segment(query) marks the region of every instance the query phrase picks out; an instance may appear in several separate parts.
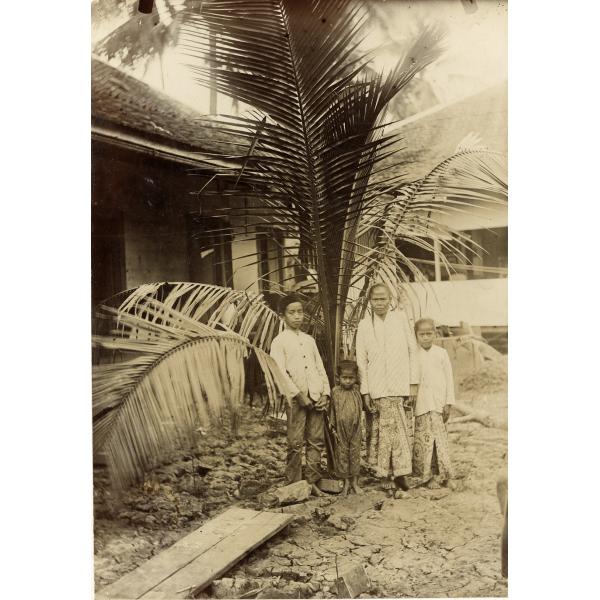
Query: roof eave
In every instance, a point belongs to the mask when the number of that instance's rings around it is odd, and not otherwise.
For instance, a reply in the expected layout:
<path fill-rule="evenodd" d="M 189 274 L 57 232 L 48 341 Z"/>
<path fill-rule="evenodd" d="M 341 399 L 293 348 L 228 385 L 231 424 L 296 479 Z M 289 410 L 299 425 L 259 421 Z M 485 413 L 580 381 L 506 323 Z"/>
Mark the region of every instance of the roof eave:
<path fill-rule="evenodd" d="M 234 160 L 220 159 L 206 153 L 185 150 L 157 141 L 151 141 L 136 134 L 121 130 L 116 130 L 93 121 L 92 126 L 92 140 L 104 142 L 132 151 L 175 162 L 209 170 L 222 169 L 233 169 L 240 168 L 241 162 Z"/>

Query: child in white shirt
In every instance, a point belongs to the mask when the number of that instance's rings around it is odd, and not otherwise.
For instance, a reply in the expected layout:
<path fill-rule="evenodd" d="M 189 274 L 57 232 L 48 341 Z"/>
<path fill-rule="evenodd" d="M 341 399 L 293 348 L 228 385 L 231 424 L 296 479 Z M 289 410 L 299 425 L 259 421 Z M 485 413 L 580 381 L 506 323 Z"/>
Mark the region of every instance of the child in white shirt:
<path fill-rule="evenodd" d="M 320 462 L 324 446 L 324 411 L 328 408 L 330 392 L 330 387 L 325 369 L 314 338 L 300 330 L 304 317 L 304 311 L 301 299 L 293 293 L 281 299 L 280 310 L 286 328 L 272 340 L 270 354 L 281 369 L 289 390 L 287 413 L 287 427 L 288 449 L 286 472 L 286 478 L 289 484 L 302 480 L 302 451 L 305 446 L 306 465 L 305 478 L 312 486 L 312 494 L 320 496 L 325 495 L 316 485 L 321 476 Z"/>
<path fill-rule="evenodd" d="M 420 484 L 432 488 L 439 487 L 436 475 L 441 485 L 446 485 L 452 476 L 452 469 L 449 452 L 449 446 L 445 423 L 448 421 L 450 407 L 454 402 L 454 384 L 450 360 L 446 350 L 433 344 L 435 329 L 433 320 L 429 318 L 421 318 L 415 324 L 415 331 L 419 348 L 418 354 L 420 363 L 421 377 L 415 408 L 415 419 L 413 461 L 413 475 L 421 479 Z"/>

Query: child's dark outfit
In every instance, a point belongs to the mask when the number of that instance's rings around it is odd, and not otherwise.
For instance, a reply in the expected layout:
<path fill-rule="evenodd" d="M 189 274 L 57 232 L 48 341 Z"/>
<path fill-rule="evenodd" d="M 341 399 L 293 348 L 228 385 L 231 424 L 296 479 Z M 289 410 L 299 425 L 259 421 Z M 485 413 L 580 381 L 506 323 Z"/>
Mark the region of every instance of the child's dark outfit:
<path fill-rule="evenodd" d="M 362 406 L 362 399 L 357 385 L 348 390 L 336 385 L 333 390 L 329 410 L 329 419 L 336 432 L 334 445 L 336 472 L 336 477 L 346 479 L 359 476 L 360 468 L 360 456 L 362 436 L 361 424 Z"/>

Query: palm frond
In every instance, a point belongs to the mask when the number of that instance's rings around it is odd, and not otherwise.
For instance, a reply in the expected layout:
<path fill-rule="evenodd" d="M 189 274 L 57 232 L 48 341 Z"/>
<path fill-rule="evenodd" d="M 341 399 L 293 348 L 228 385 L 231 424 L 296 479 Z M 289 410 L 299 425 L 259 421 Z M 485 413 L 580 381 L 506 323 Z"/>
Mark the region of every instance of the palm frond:
<path fill-rule="evenodd" d="M 92 340 L 96 347 L 120 352 L 123 359 L 115 363 L 95 365 L 93 371 L 94 448 L 106 454 L 112 479 L 116 487 L 123 487 L 139 479 L 163 457 L 173 450 L 192 446 L 198 426 L 208 427 L 227 410 L 232 416 L 236 415 L 244 394 L 244 359 L 253 349 L 264 373 L 273 408 L 279 410 L 279 397 L 288 393 L 285 382 L 277 365 L 259 345 L 254 346 L 244 337 L 230 330 L 223 331 L 194 319 L 189 296 L 186 301 L 187 314 L 173 308 L 173 304 L 184 301 L 182 293 L 168 295 L 168 303 L 152 297 L 157 287 L 149 285 L 138 294 L 133 293 L 120 309 L 102 306 L 101 311 L 114 322 L 115 328 L 110 335 L 96 336 Z M 255 306 L 246 312 L 251 321 L 264 319 L 264 312 L 257 311 Z M 258 342 L 265 347 L 270 330 L 263 327 Z M 177 288 L 181 293 L 186 288 L 180 284 Z"/>
<path fill-rule="evenodd" d="M 446 255 L 455 254 L 468 263 L 483 250 L 463 234 L 444 225 L 444 217 L 461 212 L 468 213 L 475 205 L 484 210 L 496 206 L 506 206 L 508 193 L 506 156 L 481 148 L 467 149 L 462 142 L 456 153 L 438 165 L 422 180 L 387 190 L 385 195 L 363 212 L 357 240 L 362 247 L 357 248 L 352 276 L 355 283 L 363 282 L 360 288 L 364 291 L 375 281 L 384 281 L 391 288 L 396 302 L 401 304 L 402 284 L 409 281 L 402 267 L 410 273 L 415 281 L 425 283 L 426 279 L 412 260 L 397 249 L 400 241 L 436 254 L 449 273 L 452 269 Z M 353 328 L 366 311 L 367 301 L 364 293 L 355 295 L 350 301 L 345 316 L 345 351 L 352 352 Z M 430 240 L 435 240 L 440 244 L 438 249 Z M 477 139 L 471 134 L 466 141 Z"/>
<path fill-rule="evenodd" d="M 200 323 L 204 323 L 215 330 L 236 333 L 244 338 L 251 344 L 268 352 L 273 338 L 281 330 L 281 322 L 278 316 L 264 301 L 261 296 L 242 290 L 235 290 L 215 285 L 192 282 L 157 282 L 143 285 L 120 293 L 107 300 L 103 304 L 118 309 L 119 315 L 129 314 L 149 318 L 148 311 L 153 302 L 159 302 L 165 310 L 151 313 L 151 317 L 158 323 L 164 322 L 171 327 L 182 326 L 178 321 L 182 315 L 188 319 Z M 169 321 L 169 315 L 177 315 L 175 321 Z"/>
<path fill-rule="evenodd" d="M 248 215 L 258 215 L 267 206 L 270 220 L 283 224 L 298 236 L 302 248 L 310 249 L 315 262 L 306 266 L 317 270 L 328 365 L 332 365 L 338 353 L 337 332 L 343 319 L 345 299 L 351 281 L 354 252 L 352 244 L 362 208 L 373 190 L 368 177 L 398 137 L 383 134 L 383 117 L 387 104 L 416 74 L 439 56 L 440 31 L 425 28 L 392 72 L 374 76 L 366 70 L 370 57 L 357 51 L 365 32 L 366 11 L 363 3 L 350 0 L 224 0 L 214 1 L 206 0 L 201 11 L 185 10 L 181 16 L 180 47 L 191 57 L 190 67 L 200 83 L 216 82 L 217 91 L 239 99 L 255 108 L 254 118 L 216 118 L 216 126 L 247 139 L 251 147 L 244 160 L 244 173 L 237 176 L 262 202 L 246 211 Z M 248 195 L 247 187 L 241 193 Z"/>

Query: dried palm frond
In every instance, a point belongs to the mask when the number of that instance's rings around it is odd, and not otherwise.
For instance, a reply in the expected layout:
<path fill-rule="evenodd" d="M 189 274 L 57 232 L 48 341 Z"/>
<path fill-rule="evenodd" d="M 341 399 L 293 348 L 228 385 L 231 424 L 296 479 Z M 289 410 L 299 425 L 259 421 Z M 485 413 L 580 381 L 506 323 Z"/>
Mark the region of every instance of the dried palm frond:
<path fill-rule="evenodd" d="M 130 296 L 132 303 L 118 310 L 106 306 L 101 309 L 107 317 L 115 319 L 118 324 L 112 335 L 94 336 L 94 346 L 120 352 L 124 359 L 113 363 L 93 366 L 93 381 L 94 447 L 106 454 L 112 480 L 118 488 L 140 479 L 144 472 L 156 465 L 158 459 L 173 450 L 193 446 L 195 431 L 202 426 L 207 427 L 227 411 L 233 415 L 237 413 L 244 394 L 244 359 L 250 350 L 254 350 L 266 378 L 268 389 L 275 403 L 288 391 L 277 365 L 261 348 L 252 346 L 245 337 L 231 331 L 219 331 L 148 295 L 148 289 Z"/>
<path fill-rule="evenodd" d="M 160 282 L 146 284 L 122 292 L 104 301 L 103 305 L 118 308 L 119 314 L 130 314 L 144 317 L 150 301 L 159 301 L 166 309 L 175 311 L 195 321 L 205 324 L 218 331 L 229 331 L 237 333 L 254 346 L 268 352 L 273 338 L 281 329 L 281 322 L 277 314 L 265 303 L 260 295 L 210 284 L 191 282 Z M 159 321 L 166 316 L 160 312 L 152 313 L 152 319 Z M 101 332 L 102 317 L 97 319 L 98 328 Z M 178 326 L 176 322 L 169 322 L 170 327 Z"/>

